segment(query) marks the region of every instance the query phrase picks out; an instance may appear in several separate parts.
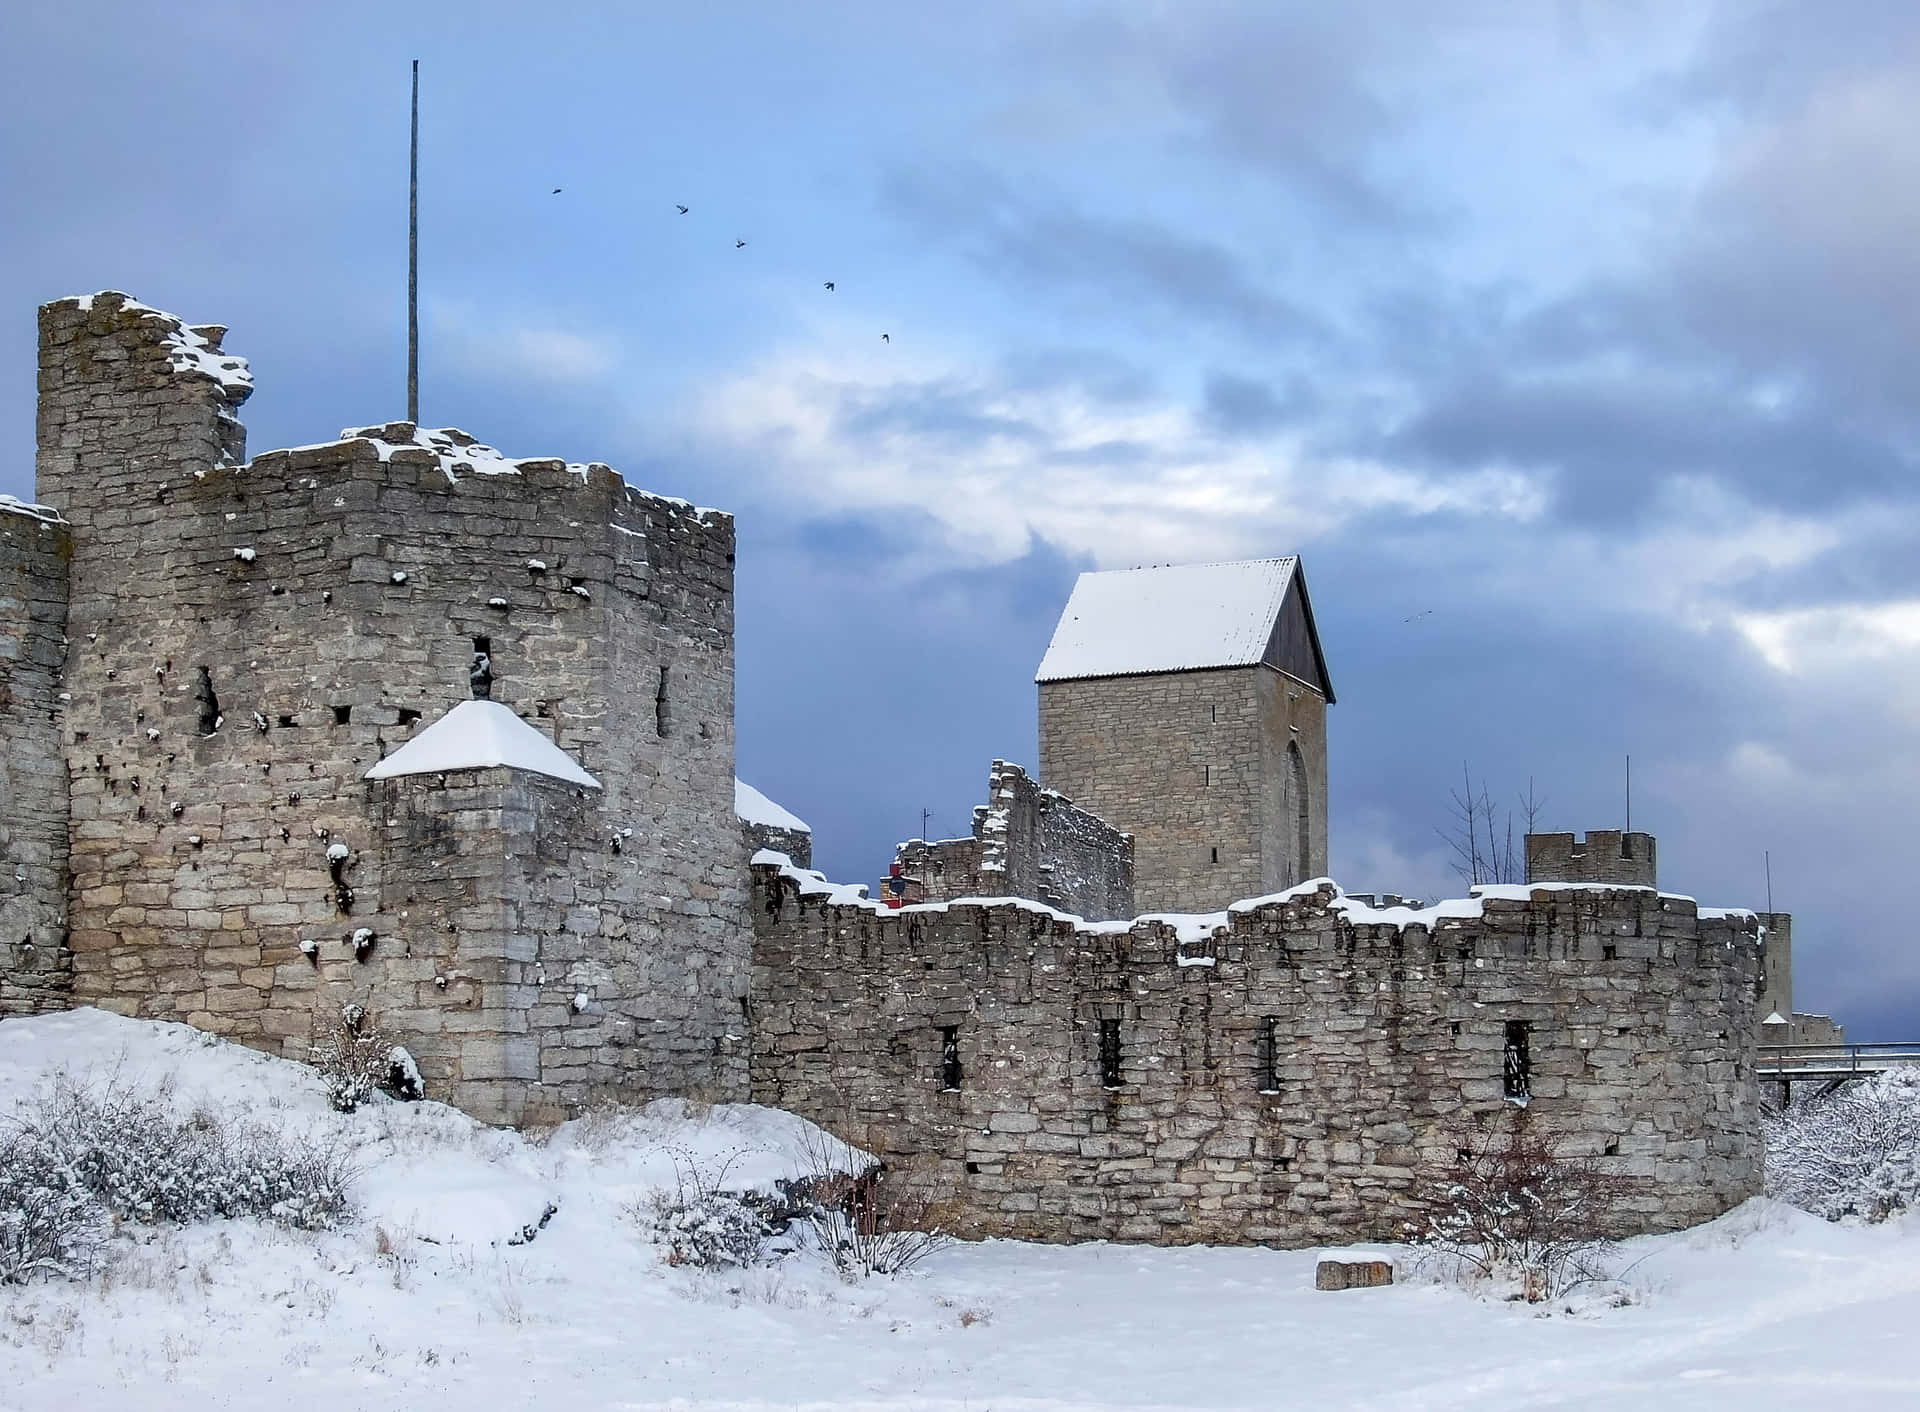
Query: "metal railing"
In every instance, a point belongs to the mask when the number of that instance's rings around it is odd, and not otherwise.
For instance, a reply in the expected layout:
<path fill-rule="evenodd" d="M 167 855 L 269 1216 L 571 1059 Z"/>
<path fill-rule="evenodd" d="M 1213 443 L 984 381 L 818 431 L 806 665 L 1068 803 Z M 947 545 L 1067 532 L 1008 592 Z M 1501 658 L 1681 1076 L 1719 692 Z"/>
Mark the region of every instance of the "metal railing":
<path fill-rule="evenodd" d="M 1870 1044 L 1799 1044 L 1758 1046 L 1758 1076 L 1764 1080 L 1789 1080 L 1803 1078 L 1843 1078 L 1879 1072 L 1891 1068 L 1920 1064 L 1920 1043 L 1874 1043 Z"/>

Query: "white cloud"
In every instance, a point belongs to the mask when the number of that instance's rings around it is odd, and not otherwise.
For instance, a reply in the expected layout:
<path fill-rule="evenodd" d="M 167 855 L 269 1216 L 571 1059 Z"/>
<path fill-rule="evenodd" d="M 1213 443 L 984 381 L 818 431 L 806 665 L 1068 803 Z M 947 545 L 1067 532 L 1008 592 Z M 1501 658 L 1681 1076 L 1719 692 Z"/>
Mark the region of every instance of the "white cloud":
<path fill-rule="evenodd" d="M 694 412 L 696 438 L 744 454 L 761 467 L 766 492 L 819 510 L 918 511 L 945 529 L 947 552 L 959 562 L 990 563 L 1017 557 L 1035 535 L 1107 567 L 1292 551 L 1377 511 L 1424 515 L 1450 512 L 1526 523 L 1542 512 L 1545 494 L 1522 473 L 1496 470 L 1443 480 L 1360 458 L 1319 459 L 1284 437 L 1259 446 L 1221 439 L 1204 427 L 1196 410 L 1171 402 L 1119 406 L 1067 384 L 1025 389 L 970 371 L 954 360 L 924 354 L 851 366 L 799 356 L 778 358 L 707 390 Z"/>
<path fill-rule="evenodd" d="M 1834 605 L 1777 612 L 1736 613 L 1733 620 L 1740 631 L 1774 669 L 1799 677 L 1825 670 L 1852 668 L 1864 663 L 1904 660 L 1907 664 L 1920 669 L 1920 598 L 1879 603 Z"/>

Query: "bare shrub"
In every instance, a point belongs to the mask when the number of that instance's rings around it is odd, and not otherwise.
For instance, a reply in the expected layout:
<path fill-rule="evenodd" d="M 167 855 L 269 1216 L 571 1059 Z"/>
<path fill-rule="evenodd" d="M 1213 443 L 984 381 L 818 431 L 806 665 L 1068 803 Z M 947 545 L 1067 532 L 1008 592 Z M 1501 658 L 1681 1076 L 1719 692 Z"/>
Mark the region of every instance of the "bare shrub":
<path fill-rule="evenodd" d="M 113 1080 L 88 1084 L 63 1074 L 55 1076 L 0 1137 L 0 1280 L 22 1280 L 39 1273 L 74 1276 L 90 1268 L 105 1232 L 118 1222 L 182 1223 L 225 1217 L 265 1217 L 288 1226 L 312 1230 L 333 1225 L 347 1212 L 351 1162 L 339 1148 L 290 1139 L 275 1131 L 203 1109 L 181 1114 L 166 1087 L 141 1087 Z"/>
<path fill-rule="evenodd" d="M 704 1164 L 683 1148 L 669 1147 L 676 1174 L 676 1190 L 655 1192 L 642 1209 L 629 1208 L 663 1247 L 666 1264 L 704 1269 L 753 1266 L 765 1257 L 767 1239 L 775 1232 L 765 1213 L 739 1195 L 723 1190 L 726 1174 L 741 1154 L 737 1151 L 714 1163 Z"/>
<path fill-rule="evenodd" d="M 0 1139 L 0 1283 L 22 1283 L 38 1275 L 77 1277 L 91 1268 L 109 1225 L 106 1213 L 62 1155 L 35 1134 L 21 1130 Z"/>
<path fill-rule="evenodd" d="M 310 1059 L 324 1080 L 330 1104 L 339 1112 L 351 1112 L 394 1079 L 396 1048 L 379 1029 L 362 1005 L 352 1003 L 343 1007 L 337 1024 L 310 1047 Z"/>
<path fill-rule="evenodd" d="M 818 1129 L 800 1145 L 807 1171 L 799 1181 L 787 1185 L 787 1196 L 798 1204 L 816 1242 L 845 1281 L 854 1282 L 875 1274 L 894 1275 L 906 1271 L 952 1242 L 932 1218 L 926 1200 L 888 1184 L 881 1164 L 873 1163 L 857 1174 L 841 1170 L 843 1145 Z"/>
<path fill-rule="evenodd" d="M 1615 1245 L 1603 1232 L 1606 1217 L 1624 1192 L 1623 1180 L 1602 1170 L 1596 1158 L 1563 1156 L 1550 1135 L 1528 1119 L 1527 1109 L 1513 1109 L 1501 1120 L 1485 1123 L 1460 1147 L 1455 1161 L 1424 1195 L 1429 1205 L 1425 1224 L 1408 1223 L 1411 1241 L 1455 1262 L 1456 1267 L 1511 1291 L 1510 1297 L 1536 1302 L 1552 1299 L 1587 1281 L 1607 1278 L 1606 1262 Z"/>
<path fill-rule="evenodd" d="M 1833 1092 L 1786 1109 L 1764 1121 L 1766 1185 L 1769 1195 L 1831 1221 L 1849 1217 L 1876 1222 L 1920 1205 L 1920 1072 L 1892 1071 L 1850 1082 Z"/>

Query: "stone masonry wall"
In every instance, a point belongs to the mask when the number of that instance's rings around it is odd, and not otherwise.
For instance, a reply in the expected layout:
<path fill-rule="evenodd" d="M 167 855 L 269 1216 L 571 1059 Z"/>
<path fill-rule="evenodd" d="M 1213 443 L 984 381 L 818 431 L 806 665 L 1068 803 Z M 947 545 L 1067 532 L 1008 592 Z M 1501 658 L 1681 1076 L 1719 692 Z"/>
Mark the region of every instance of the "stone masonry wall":
<path fill-rule="evenodd" d="M 1657 887 L 1657 856 L 1654 836 L 1646 833 L 1591 829 L 1581 840 L 1571 833 L 1528 834 L 1525 840 L 1528 882 L 1592 883 Z"/>
<path fill-rule="evenodd" d="M 786 854 L 796 866 L 804 869 L 812 867 L 812 834 L 806 830 L 782 828 L 772 825 L 741 820 L 742 836 L 748 857 L 764 849 Z"/>
<path fill-rule="evenodd" d="M 1267 894 L 1326 871 L 1327 774 L 1324 700 L 1317 691 L 1269 667 L 1252 667 L 1040 683 L 1039 690 L 1040 780 L 1111 825 L 1134 835 L 1134 900 L 1141 911 L 1201 911 L 1224 906 L 1234 898 Z M 1305 840 L 1291 751 L 1296 749 L 1305 783 Z"/>
<path fill-rule="evenodd" d="M 360 778 L 372 764 L 470 694 L 476 652 L 486 651 L 490 694 L 548 733 L 606 786 L 581 807 L 580 828 L 611 859 L 556 926 L 591 950 L 637 958 L 622 974 L 646 991 L 595 996 L 635 1037 L 592 1061 L 629 1091 L 737 1096 L 746 1088 L 745 1054 L 729 1048 L 745 993 L 749 952 L 744 861 L 732 803 L 732 520 L 632 489 L 607 467 L 506 459 L 462 435 L 393 424 L 245 463 L 232 384 L 181 358 L 179 322 L 102 295 L 42 308 L 40 495 L 75 510 L 68 726 L 76 999 L 139 1015 L 175 1019 L 296 1057 L 346 997 L 415 1017 L 393 1037 L 424 1050 L 429 1091 L 471 1081 L 419 1012 L 412 909 L 392 895 L 384 794 Z M 303 941 L 330 959 L 363 926 L 382 938 L 350 975 L 310 962 Z M 553 1096 L 579 1093 L 577 1056 L 541 1048 L 541 1065 L 559 1064 Z M 566 968 L 545 967 L 550 995 L 570 1000 Z M 461 1026 L 500 1022 L 508 1007 L 487 1003 Z"/>
<path fill-rule="evenodd" d="M 910 903 L 966 897 L 1024 897 L 1094 921 L 1133 916 L 1133 848 L 1132 839 L 1055 791 L 1042 788 L 1018 766 L 998 759 L 991 764 L 986 804 L 975 807 L 971 838 L 906 842 L 896 848 L 897 875 L 906 883 L 902 894 Z"/>
<path fill-rule="evenodd" d="M 1502 1068 L 1514 1024 L 1526 1025 L 1531 1094 L 1524 1117 L 1628 1182 L 1608 1224 L 1618 1233 L 1676 1228 L 1715 1216 L 1761 1188 L 1752 1013 L 1757 947 L 1750 916 L 1699 918 L 1691 901 L 1640 891 L 1546 889 L 1414 913 L 1349 908 L 1329 883 L 1248 905 L 1212 922 L 1082 925 L 1033 906 L 956 904 L 896 910 L 827 900 L 824 887 L 778 869 L 756 867 L 753 1098 L 807 1115 L 883 1156 L 899 1181 L 931 1198 L 948 1228 L 966 1236 L 1302 1245 L 1402 1237 L 1449 1164 L 1482 1123 L 1514 1121 Z M 941 1057 L 950 1031 L 959 1055 L 960 1084 L 949 1089 Z"/>
<path fill-rule="evenodd" d="M 70 529 L 55 513 L 0 496 L 0 1017 L 64 1009 L 70 1002 L 72 954 L 67 945 L 67 791 L 61 732 L 63 709 L 59 671 L 65 655 Z"/>

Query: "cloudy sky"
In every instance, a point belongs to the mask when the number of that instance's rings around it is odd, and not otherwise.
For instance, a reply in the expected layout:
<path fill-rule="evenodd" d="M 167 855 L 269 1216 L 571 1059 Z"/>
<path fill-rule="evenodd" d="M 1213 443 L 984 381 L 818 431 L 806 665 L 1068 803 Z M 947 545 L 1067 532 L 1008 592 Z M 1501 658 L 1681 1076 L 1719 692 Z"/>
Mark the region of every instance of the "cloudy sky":
<path fill-rule="evenodd" d="M 1631 754 L 1634 824 L 1659 835 L 1662 885 L 1720 904 L 1762 906 L 1769 851 L 1775 904 L 1796 914 L 1796 999 L 1866 1039 L 1920 1037 L 1920 956 L 1910 940 L 1920 766 L 1920 9 L 1896 0 L 1687 2 L 918 5 L 126 4 L 31 0 L 10 7 L 0 78 L 0 491 L 31 494 L 34 304 L 64 294 L 115 287 L 195 321 L 228 323 L 260 386 L 245 412 L 256 452 L 403 413 L 407 60 L 423 61 L 423 420 L 461 426 L 514 454 L 609 460 L 637 483 L 738 515 L 740 773 L 814 823 L 820 863 L 839 878 L 875 877 L 902 835 L 964 832 L 993 756 L 1035 762 L 1033 673 L 1075 574 L 1085 568 L 1303 553 L 1339 701 L 1332 713 L 1332 871 L 1352 890 L 1459 891 L 1438 833 L 1464 764 L 1504 806 L 1532 781 L 1548 828 L 1619 827 Z"/>

